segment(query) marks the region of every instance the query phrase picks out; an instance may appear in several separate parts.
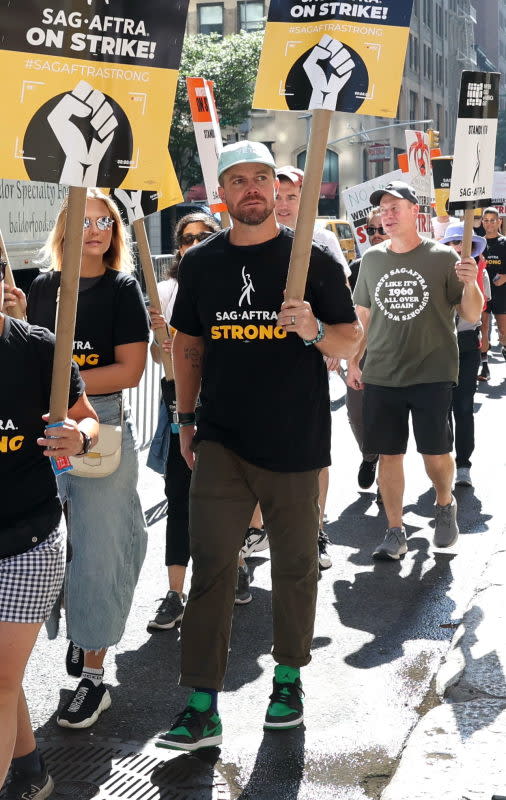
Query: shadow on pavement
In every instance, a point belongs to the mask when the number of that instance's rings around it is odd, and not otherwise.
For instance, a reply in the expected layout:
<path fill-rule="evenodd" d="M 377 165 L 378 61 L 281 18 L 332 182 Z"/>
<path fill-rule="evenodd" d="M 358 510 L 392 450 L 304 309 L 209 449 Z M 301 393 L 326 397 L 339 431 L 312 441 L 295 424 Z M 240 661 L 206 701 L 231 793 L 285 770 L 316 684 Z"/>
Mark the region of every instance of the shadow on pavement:
<path fill-rule="evenodd" d="M 258 751 L 254 767 L 247 784 L 237 800 L 296 800 L 303 777 L 305 760 L 304 749 L 305 736 L 304 727 L 302 726 L 293 730 L 265 733 Z"/>

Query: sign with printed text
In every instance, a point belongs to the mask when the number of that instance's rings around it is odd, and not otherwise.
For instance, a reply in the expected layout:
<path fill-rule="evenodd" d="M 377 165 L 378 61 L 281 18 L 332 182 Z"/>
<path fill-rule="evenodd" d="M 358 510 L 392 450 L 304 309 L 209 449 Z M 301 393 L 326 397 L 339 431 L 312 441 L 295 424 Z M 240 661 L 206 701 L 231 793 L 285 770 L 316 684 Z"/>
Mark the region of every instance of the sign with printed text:
<path fill-rule="evenodd" d="M 449 214 L 449 206 L 448 208 L 451 181 L 453 156 L 440 156 L 431 159 L 432 170 L 433 174 L 433 181 L 435 193 L 435 208 L 437 216 L 445 216 Z"/>
<path fill-rule="evenodd" d="M 118 187 L 154 192 L 160 189 L 164 173 L 171 182 L 175 179 L 167 148 L 188 4 L 188 0 L 84 0 L 58 0 L 49 8 L 44 0 L 7 0 L 7 10 L 2 16 L 0 74 L 10 77 L 3 82 L 3 105 L 10 112 L 3 115 L 0 148 L 0 176 L 12 179 L 53 182 L 78 186 Z M 176 181 L 174 196 L 180 191 Z"/>
<path fill-rule="evenodd" d="M 450 193 L 451 210 L 488 206 L 493 193 L 493 180 L 499 104 L 499 73 L 464 71 L 462 75 Z"/>
<path fill-rule="evenodd" d="M 412 0 L 356 0 L 352 2 L 324 2 L 320 0 L 271 0 L 253 103 L 253 107 L 281 110 L 303 110 L 324 109 L 386 117 L 396 117 L 412 9 Z"/>
<path fill-rule="evenodd" d="M 212 213 L 226 212 L 227 206 L 221 200 L 218 193 L 217 166 L 219 156 L 223 147 L 221 135 L 213 89 L 213 82 L 202 78 L 196 78 L 188 77 L 186 81 L 191 112 L 199 156 L 209 207 Z"/>
<path fill-rule="evenodd" d="M 432 214 L 431 208 L 432 198 L 432 180 L 429 135 L 421 131 L 405 130 L 406 142 L 406 151 L 408 166 L 408 176 L 404 176 L 404 180 L 412 185 L 418 198 L 420 209 L 418 216 L 417 225 L 418 232 L 427 236 L 432 236 L 431 218 Z"/>
<path fill-rule="evenodd" d="M 346 208 L 348 218 L 352 226 L 359 251 L 361 257 L 370 246 L 368 237 L 366 231 L 367 219 L 372 207 L 369 199 L 372 192 L 385 186 L 393 180 L 403 180 L 402 170 L 396 170 L 379 177 L 357 185 L 349 189 L 345 189 L 342 193 L 343 200 Z"/>

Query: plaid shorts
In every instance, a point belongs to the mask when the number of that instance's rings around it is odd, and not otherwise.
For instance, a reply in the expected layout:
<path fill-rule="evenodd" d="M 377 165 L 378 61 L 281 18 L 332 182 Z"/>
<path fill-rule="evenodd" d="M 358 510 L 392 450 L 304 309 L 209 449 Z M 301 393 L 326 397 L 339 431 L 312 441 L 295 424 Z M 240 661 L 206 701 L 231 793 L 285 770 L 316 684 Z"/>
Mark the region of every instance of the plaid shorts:
<path fill-rule="evenodd" d="M 0 622 L 31 623 L 44 622 L 49 616 L 52 608 L 61 590 L 65 571 L 66 534 L 63 520 L 44 542 L 21 554 L 0 559 Z"/>

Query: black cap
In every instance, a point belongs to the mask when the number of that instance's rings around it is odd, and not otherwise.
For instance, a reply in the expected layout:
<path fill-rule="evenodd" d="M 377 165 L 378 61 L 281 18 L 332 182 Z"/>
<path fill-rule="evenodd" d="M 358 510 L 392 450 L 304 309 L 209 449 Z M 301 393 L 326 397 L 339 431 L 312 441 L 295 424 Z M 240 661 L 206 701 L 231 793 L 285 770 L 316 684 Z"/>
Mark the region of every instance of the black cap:
<path fill-rule="evenodd" d="M 373 206 L 378 206 L 383 195 L 386 194 L 402 199 L 406 199 L 413 204 L 418 204 L 418 199 L 412 186 L 402 181 L 392 181 L 383 188 L 376 190 L 370 195 L 370 201 Z"/>

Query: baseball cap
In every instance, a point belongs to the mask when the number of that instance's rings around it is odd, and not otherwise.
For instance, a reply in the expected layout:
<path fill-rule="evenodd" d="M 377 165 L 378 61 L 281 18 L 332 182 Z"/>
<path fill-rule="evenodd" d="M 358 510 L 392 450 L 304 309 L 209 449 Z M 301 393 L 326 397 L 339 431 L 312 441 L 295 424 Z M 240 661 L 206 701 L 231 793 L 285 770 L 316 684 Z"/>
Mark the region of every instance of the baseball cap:
<path fill-rule="evenodd" d="M 402 181 L 392 181 L 383 188 L 374 191 L 370 196 L 370 201 L 373 206 L 376 206 L 380 204 L 381 197 L 386 194 L 402 199 L 406 199 L 413 204 L 418 204 L 418 199 L 412 186 Z"/>
<path fill-rule="evenodd" d="M 440 243 L 446 244 L 452 241 L 462 241 L 464 233 L 464 225 L 460 223 L 449 224 L 446 230 L 444 237 L 440 239 Z M 473 233 L 472 240 L 472 249 L 471 256 L 474 258 L 482 254 L 487 244 L 486 238 Z"/>
<path fill-rule="evenodd" d="M 302 185 L 304 174 L 303 170 L 300 169 L 291 165 L 286 166 L 282 167 L 276 169 L 276 177 L 284 177 L 291 181 L 295 186 Z"/>
<path fill-rule="evenodd" d="M 270 167 L 275 171 L 275 163 L 272 155 L 268 148 L 260 142 L 243 140 L 224 147 L 219 157 L 218 164 L 218 178 L 229 168 L 238 164 L 247 163 L 256 163 L 263 164 Z"/>

